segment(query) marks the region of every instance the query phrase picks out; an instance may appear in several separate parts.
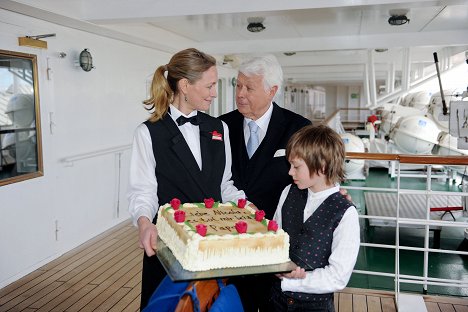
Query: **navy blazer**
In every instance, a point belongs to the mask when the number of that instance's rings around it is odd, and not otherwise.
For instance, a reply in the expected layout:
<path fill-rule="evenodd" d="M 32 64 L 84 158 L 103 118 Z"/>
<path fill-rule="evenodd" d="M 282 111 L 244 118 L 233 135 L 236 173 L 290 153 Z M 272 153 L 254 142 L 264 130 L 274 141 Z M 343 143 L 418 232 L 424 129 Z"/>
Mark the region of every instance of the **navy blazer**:
<path fill-rule="evenodd" d="M 247 194 L 248 200 L 255 204 L 258 208 L 265 211 L 267 219 L 272 219 L 278 203 L 280 195 L 285 187 L 293 182 L 288 174 L 289 168 L 289 164 L 285 156 L 273 157 L 278 150 L 285 149 L 289 138 L 298 130 L 307 125 L 311 124 L 311 121 L 291 111 L 280 107 L 275 103 L 273 103 L 273 111 L 268 127 L 266 135 L 250 160 L 247 154 L 243 128 L 244 116 L 237 110 L 236 110 L 218 117 L 228 124 L 229 130 L 232 153 L 232 178 L 236 187 L 242 190 Z"/>

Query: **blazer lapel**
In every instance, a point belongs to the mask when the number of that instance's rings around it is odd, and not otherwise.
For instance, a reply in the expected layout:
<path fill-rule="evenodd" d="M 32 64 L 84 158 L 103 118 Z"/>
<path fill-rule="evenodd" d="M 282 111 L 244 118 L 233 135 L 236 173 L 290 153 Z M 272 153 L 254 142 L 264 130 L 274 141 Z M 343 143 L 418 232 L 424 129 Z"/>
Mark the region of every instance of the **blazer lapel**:
<path fill-rule="evenodd" d="M 238 111 L 237 111 L 234 122 L 230 123 L 229 126 L 230 139 L 233 167 L 239 168 L 236 172 L 240 181 L 239 186 L 244 185 L 244 181 L 246 181 L 248 174 L 244 168 L 248 165 L 249 159 L 247 153 L 243 127 L 244 123 L 244 118 L 242 114 Z"/>
<path fill-rule="evenodd" d="M 243 130 L 244 122 L 244 116 L 237 111 L 238 113 L 237 120 L 232 125 L 229 129 L 230 135 L 232 139 L 231 146 L 238 146 L 241 148 L 233 149 L 237 155 L 233 155 L 233 159 L 237 159 L 242 161 L 243 164 L 248 158 L 246 147 L 246 143 L 244 135 L 244 128 Z"/>
<path fill-rule="evenodd" d="M 256 152 L 251 160 L 255 162 L 254 169 L 249 180 L 249 185 L 257 182 L 255 181 L 260 175 L 264 169 L 265 166 L 272 160 L 273 160 L 274 154 L 279 147 L 279 143 L 282 137 L 285 130 L 284 121 L 284 117 L 283 113 L 277 104 L 273 103 L 273 110 L 271 118 L 268 127 L 266 135 L 262 141 Z"/>

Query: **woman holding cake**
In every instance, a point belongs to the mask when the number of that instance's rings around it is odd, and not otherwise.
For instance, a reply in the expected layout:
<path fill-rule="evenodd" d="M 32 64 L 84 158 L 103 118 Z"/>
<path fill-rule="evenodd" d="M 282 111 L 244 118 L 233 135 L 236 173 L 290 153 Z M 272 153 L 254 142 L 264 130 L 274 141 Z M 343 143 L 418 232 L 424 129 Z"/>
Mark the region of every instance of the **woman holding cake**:
<path fill-rule="evenodd" d="M 246 197 L 244 192 L 237 189 L 231 180 L 231 154 L 228 129 L 225 123 L 200 111 L 208 110 L 212 101 L 217 95 L 217 82 L 218 78 L 215 58 L 193 48 L 180 51 L 171 58 L 168 64 L 158 67 L 154 74 L 151 87 L 151 97 L 143 102 L 151 112 L 150 118 L 138 126 L 135 132 L 131 158 L 128 196 L 130 213 L 139 230 L 139 243 L 144 252 L 142 279 L 141 310 L 145 307 L 154 291 L 166 274 L 158 259 L 155 257 L 157 234 L 154 224 L 159 206 L 167 203 L 177 197 L 182 203 L 191 202 L 202 202 L 206 198 L 212 198 L 216 201 L 224 202 Z"/>
<path fill-rule="evenodd" d="M 283 190 L 274 219 L 290 236 L 290 259 L 300 267 L 290 273 L 278 275 L 279 279 L 272 286 L 268 311 L 334 311 L 333 293 L 342 289 L 347 285 L 358 255 L 360 242 L 360 232 L 358 214 L 353 204 L 342 196 L 339 191 L 339 183 L 344 177 L 345 150 L 341 137 L 334 131 L 325 125 L 305 127 L 292 136 L 287 145 L 286 156 L 290 164 L 289 174 L 294 182 Z"/>

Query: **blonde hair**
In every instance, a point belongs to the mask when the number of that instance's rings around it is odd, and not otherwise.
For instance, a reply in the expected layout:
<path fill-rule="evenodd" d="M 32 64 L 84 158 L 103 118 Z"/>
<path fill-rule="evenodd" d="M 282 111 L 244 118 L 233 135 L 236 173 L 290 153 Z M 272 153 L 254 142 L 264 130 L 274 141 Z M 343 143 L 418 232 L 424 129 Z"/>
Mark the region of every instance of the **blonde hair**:
<path fill-rule="evenodd" d="M 324 125 L 315 126 L 311 125 L 301 129 L 292 136 L 287 144 L 286 155 L 288 160 L 299 158 L 305 161 L 311 175 L 321 173 L 325 175 L 328 184 L 334 184 L 343 181 L 345 177 L 344 165 L 345 157 L 345 147 L 342 139 L 339 134 L 332 129 Z"/>
<path fill-rule="evenodd" d="M 212 67 L 216 65 L 216 59 L 211 56 L 193 48 L 189 48 L 181 51 L 172 56 L 168 64 L 160 66 L 157 68 L 153 76 L 150 93 L 150 98 L 142 102 L 147 106 L 147 110 L 152 111 L 148 121 L 155 122 L 163 117 L 167 112 L 170 104 L 178 93 L 177 84 L 182 79 L 187 79 L 191 85 L 200 79 L 203 73 Z M 164 75 L 167 70 L 167 79 Z"/>

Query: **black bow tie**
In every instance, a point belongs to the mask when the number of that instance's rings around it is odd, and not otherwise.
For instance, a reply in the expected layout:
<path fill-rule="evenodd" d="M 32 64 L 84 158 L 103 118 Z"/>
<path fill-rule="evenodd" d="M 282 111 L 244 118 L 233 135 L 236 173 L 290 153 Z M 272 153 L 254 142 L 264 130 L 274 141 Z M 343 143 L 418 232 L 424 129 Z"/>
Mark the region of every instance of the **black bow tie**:
<path fill-rule="evenodd" d="M 178 126 L 182 126 L 183 125 L 187 122 L 189 122 L 194 125 L 199 125 L 200 123 L 200 121 L 198 115 L 193 116 L 188 118 L 187 117 L 181 116 L 176 119 Z"/>

